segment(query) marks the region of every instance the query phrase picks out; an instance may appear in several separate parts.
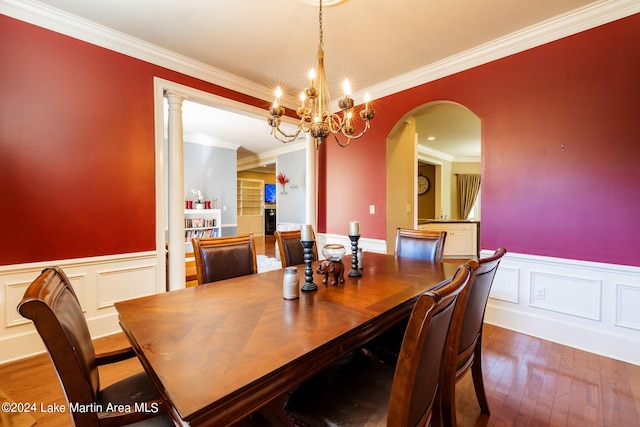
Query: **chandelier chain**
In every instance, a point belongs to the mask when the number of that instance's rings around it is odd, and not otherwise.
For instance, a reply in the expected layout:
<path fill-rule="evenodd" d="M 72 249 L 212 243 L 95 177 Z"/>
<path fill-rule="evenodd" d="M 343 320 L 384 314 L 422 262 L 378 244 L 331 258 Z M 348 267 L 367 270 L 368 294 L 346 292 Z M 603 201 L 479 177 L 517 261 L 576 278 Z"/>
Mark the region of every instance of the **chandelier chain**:
<path fill-rule="evenodd" d="M 322 14 L 322 0 L 319 0 L 319 46 L 318 50 L 323 50 L 323 35 Z"/>

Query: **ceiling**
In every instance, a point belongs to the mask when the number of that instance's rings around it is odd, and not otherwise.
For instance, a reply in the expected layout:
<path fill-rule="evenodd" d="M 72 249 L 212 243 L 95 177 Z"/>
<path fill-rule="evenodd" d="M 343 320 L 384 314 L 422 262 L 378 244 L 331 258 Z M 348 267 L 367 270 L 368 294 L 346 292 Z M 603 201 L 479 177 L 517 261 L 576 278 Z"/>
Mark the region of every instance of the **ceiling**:
<path fill-rule="evenodd" d="M 332 6 L 325 0 L 323 12 L 323 40 L 326 72 L 333 100 L 339 98 L 341 81 L 348 76 L 357 103 L 361 103 L 364 90 L 370 92 L 374 109 L 376 98 L 503 56 L 597 25 L 594 18 L 580 28 L 574 24 L 575 16 L 603 16 L 602 10 L 621 9 L 629 0 L 459 0 L 455 1 L 415 0 L 343 0 Z M 318 8 L 315 0 L 40 0 L 0 0 L 0 5 L 27 3 L 58 19 L 62 16 L 73 25 L 124 37 L 128 46 L 138 44 L 147 50 L 157 50 L 165 56 L 171 56 L 231 83 L 222 85 L 270 101 L 272 90 L 279 84 L 285 92 L 283 104 L 295 107 L 298 92 L 305 86 L 308 70 L 315 66 L 318 43 Z M 191 106 L 185 109 L 185 139 L 220 140 L 240 145 L 239 157 L 270 150 L 279 146 L 269 134 L 266 116 L 236 117 L 232 114 L 221 118 L 209 107 Z M 441 128 L 439 138 L 445 138 L 446 130 Z"/>

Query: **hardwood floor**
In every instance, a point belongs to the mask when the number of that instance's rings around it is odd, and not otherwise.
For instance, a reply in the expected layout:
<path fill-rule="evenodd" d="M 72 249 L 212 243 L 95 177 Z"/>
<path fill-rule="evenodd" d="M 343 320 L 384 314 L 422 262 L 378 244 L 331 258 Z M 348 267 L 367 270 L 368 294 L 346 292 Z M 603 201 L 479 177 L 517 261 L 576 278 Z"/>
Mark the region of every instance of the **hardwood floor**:
<path fill-rule="evenodd" d="M 627 427 L 640 426 L 640 367 L 535 338 L 491 325 L 485 325 L 483 340 L 483 366 L 486 390 L 491 411 L 491 416 L 481 415 L 476 401 L 470 373 L 458 383 L 456 397 L 458 426 L 463 427 L 476 426 L 537 427 L 588 426 Z M 52 364 L 47 355 L 42 354 L 22 360 L 0 365 L 0 389 L 15 402 L 42 404 L 46 406 L 52 404 L 67 405 Z M 235 427 L 282 426 L 281 400 Z M 142 369 L 136 359 L 130 361 L 100 368 L 101 384 L 105 386 Z M 64 427 L 71 425 L 69 413 L 46 413 L 36 412 L 31 415 L 37 420 L 37 426 Z M 105 351 L 127 345 L 126 339 L 122 333 L 95 340 L 97 352 Z M 259 239 L 258 253 L 275 257 L 273 235 Z"/>
<path fill-rule="evenodd" d="M 485 325 L 483 349 L 484 353 L 483 363 L 485 382 L 491 413 L 489 417 L 481 415 L 474 394 L 471 375 L 467 375 L 457 386 L 458 425 L 462 427 L 473 426 L 574 426 L 578 427 L 587 426 L 627 427 L 640 426 L 640 367 L 567 347 L 490 325 Z M 14 401 L 48 405 L 53 403 L 66 404 L 54 370 L 46 355 L 38 355 L 27 359 L 0 365 L 0 388 Z M 139 363 L 135 360 L 100 369 L 102 385 L 107 385 L 140 369 Z M 36 413 L 32 414 L 40 426 L 61 427 L 71 425 L 68 413 Z M 242 426 L 283 425 L 274 418 L 279 414 L 281 401 L 263 415 L 258 415 L 243 422 Z M 96 346 L 100 351 L 126 344 L 126 340 L 121 333 L 113 336 L 96 340 Z M 269 414 L 273 415 L 269 424 L 264 418 Z"/>
<path fill-rule="evenodd" d="M 272 258 L 276 258 L 275 247 L 275 237 L 272 235 L 264 235 L 262 236 L 254 236 L 256 244 L 256 253 L 259 254 L 265 255 Z"/>

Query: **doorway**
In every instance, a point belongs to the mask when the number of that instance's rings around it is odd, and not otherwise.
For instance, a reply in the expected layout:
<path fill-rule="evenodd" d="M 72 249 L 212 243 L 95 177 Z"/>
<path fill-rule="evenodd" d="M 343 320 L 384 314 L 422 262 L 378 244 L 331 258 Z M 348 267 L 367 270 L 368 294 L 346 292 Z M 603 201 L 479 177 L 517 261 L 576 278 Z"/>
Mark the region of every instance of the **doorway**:
<path fill-rule="evenodd" d="M 181 105 L 184 100 L 188 100 L 253 118 L 259 117 L 264 123 L 264 131 L 259 134 L 269 136 L 269 130 L 263 109 L 159 78 L 154 78 L 155 164 L 156 228 L 156 257 L 159 275 L 158 280 L 168 284 L 168 289 L 179 289 L 185 287 L 184 236 L 184 165 L 183 161 L 184 145 Z M 173 131 L 169 131 L 168 137 L 169 143 L 165 147 L 164 116 L 165 111 L 163 107 L 165 94 L 170 94 L 177 108 L 174 112 L 174 124 Z M 307 187 L 314 190 L 307 193 L 312 202 L 306 202 L 314 208 L 307 210 L 315 213 L 315 178 Z M 307 165 L 315 165 L 315 153 L 307 149 L 306 160 Z M 294 145 L 299 144 L 308 147 L 312 143 L 308 140 L 289 144 L 290 149 L 294 149 Z M 295 127 L 293 119 L 283 118 L 291 126 Z M 168 258 L 165 247 L 168 241 Z M 307 175 L 314 178 L 315 173 Z"/>

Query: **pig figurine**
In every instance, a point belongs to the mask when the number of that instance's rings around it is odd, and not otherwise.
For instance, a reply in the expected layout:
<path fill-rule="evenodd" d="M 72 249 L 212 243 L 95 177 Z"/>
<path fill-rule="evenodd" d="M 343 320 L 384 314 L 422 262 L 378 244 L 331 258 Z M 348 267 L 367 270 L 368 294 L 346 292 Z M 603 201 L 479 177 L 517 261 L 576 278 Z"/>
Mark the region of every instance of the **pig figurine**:
<path fill-rule="evenodd" d="M 325 260 L 320 262 L 318 266 L 316 271 L 317 273 L 325 276 L 322 281 L 323 285 L 324 284 L 328 283 L 333 286 L 334 285 L 344 283 L 344 265 L 342 260 L 336 261 L 331 261 Z"/>

